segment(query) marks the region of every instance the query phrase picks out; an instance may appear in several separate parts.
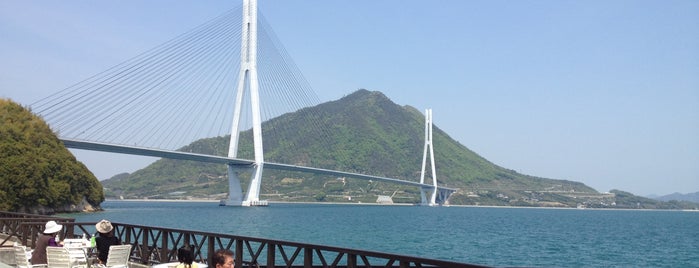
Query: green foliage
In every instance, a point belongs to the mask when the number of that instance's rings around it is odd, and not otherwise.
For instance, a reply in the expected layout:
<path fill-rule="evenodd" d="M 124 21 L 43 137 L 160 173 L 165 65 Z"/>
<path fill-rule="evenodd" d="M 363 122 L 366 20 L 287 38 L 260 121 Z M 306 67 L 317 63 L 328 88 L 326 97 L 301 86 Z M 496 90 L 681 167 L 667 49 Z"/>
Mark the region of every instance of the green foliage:
<path fill-rule="evenodd" d="M 315 200 L 320 202 L 325 201 L 326 197 L 327 197 L 326 193 L 322 192 L 318 192 L 320 193 L 317 193 L 314 197 Z"/>
<path fill-rule="evenodd" d="M 618 190 L 612 190 L 611 193 L 615 194 L 616 198 L 616 207 L 621 208 L 653 209 L 693 209 L 695 210 L 699 208 L 698 204 L 690 202 L 686 202 L 674 201 L 665 202 L 648 198 L 637 196 L 630 193 Z"/>
<path fill-rule="evenodd" d="M 26 211 L 39 207 L 45 207 L 53 209 L 59 209 L 68 205 L 78 205 L 83 199 L 96 208 L 104 199 L 102 188 L 95 176 L 67 150 L 43 120 L 21 106 L 9 100 L 0 99 L 0 166 L 0 210 L 15 211 Z"/>

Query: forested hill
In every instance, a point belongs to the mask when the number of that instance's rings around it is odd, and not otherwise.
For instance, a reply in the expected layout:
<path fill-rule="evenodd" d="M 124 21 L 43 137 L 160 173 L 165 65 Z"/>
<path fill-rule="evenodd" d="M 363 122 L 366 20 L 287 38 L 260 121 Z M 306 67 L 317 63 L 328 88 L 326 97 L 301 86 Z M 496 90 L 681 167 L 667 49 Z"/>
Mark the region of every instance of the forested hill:
<path fill-rule="evenodd" d="M 340 99 L 286 114 L 264 122 L 262 127 L 266 161 L 330 169 L 419 181 L 424 142 L 424 114 L 413 107 L 397 105 L 380 92 L 361 89 Z M 433 139 L 439 185 L 461 189 L 451 197 L 451 204 L 540 205 L 570 206 L 580 201 L 568 194 L 564 196 L 555 193 L 583 193 L 597 195 L 597 191 L 579 182 L 548 179 L 524 175 L 495 165 L 451 138 L 435 125 Z M 212 197 L 223 197 L 227 191 L 227 180 L 225 166 L 184 161 L 162 159 L 132 174 L 121 174 L 103 182 L 109 197 L 143 198 Z M 377 195 L 394 195 L 394 202 L 419 202 L 419 190 L 389 184 L 296 173 L 282 173 L 265 169 L 261 194 L 268 200 L 299 201 L 375 201 Z M 229 137 L 225 136 L 199 140 L 179 150 L 206 154 L 226 155 Z M 241 133 L 240 158 L 252 159 L 251 130 Z"/>
<path fill-rule="evenodd" d="M 48 213 L 87 210 L 98 210 L 100 204 L 104 199 L 103 191 L 100 183 L 92 173 L 67 150 L 45 122 L 20 105 L 9 100 L 0 99 L 0 210 L 36 213 Z"/>

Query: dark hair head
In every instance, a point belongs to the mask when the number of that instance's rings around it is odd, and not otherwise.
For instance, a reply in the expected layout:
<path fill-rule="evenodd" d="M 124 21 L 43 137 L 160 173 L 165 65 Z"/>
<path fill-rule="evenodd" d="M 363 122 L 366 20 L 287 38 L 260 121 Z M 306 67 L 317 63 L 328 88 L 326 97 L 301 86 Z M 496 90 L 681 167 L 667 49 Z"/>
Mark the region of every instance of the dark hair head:
<path fill-rule="evenodd" d="M 177 258 L 180 263 L 182 263 L 190 265 L 193 263 L 194 259 L 194 252 L 192 248 L 191 248 L 187 245 L 184 246 L 178 249 L 178 251 Z"/>
<path fill-rule="evenodd" d="M 234 254 L 232 251 L 224 249 L 220 249 L 215 252 L 212 257 L 213 266 L 220 265 L 224 265 L 226 261 L 226 257 L 228 256 L 234 259 Z"/>

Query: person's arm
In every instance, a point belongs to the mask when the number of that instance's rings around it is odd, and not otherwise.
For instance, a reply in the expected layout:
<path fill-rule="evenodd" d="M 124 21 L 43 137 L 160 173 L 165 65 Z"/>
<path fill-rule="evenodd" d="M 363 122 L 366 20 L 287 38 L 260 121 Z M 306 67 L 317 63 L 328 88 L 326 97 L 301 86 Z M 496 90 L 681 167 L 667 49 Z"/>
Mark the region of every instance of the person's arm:
<path fill-rule="evenodd" d="M 50 238 L 48 242 L 48 246 L 58 247 L 62 247 L 63 246 L 63 242 L 56 242 L 55 238 Z"/>

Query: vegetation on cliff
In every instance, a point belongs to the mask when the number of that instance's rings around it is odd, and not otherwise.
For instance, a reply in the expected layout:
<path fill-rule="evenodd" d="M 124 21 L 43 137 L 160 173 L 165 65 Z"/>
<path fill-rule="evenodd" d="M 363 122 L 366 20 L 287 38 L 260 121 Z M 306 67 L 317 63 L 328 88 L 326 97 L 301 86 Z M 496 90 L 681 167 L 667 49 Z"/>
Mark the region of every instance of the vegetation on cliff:
<path fill-rule="evenodd" d="M 29 110 L 10 100 L 0 99 L 0 210 L 40 213 L 48 213 L 72 210 L 71 208 L 82 207 L 84 201 L 95 209 L 99 208 L 100 203 L 105 200 L 101 184 L 89 170 L 70 153 L 42 119 L 32 114 Z"/>

